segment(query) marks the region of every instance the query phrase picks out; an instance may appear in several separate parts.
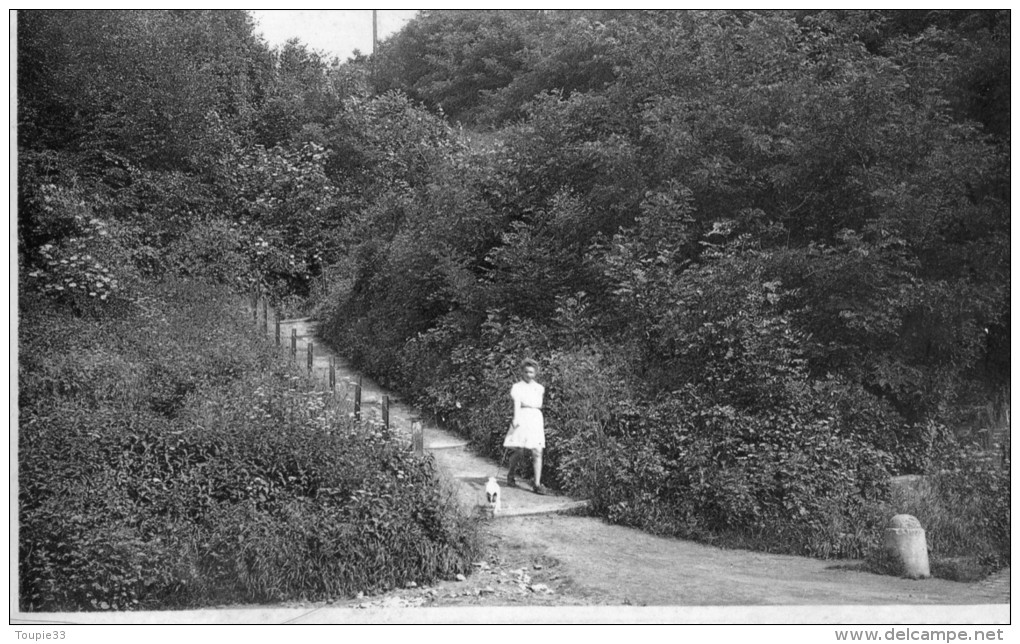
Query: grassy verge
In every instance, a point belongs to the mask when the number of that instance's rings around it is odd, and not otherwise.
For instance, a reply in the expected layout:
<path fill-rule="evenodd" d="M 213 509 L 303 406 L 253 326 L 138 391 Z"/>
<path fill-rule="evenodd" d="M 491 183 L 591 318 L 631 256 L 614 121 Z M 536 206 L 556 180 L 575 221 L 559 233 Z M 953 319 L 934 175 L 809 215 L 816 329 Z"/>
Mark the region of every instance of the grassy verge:
<path fill-rule="evenodd" d="M 401 442 L 374 426 L 356 426 L 342 406 L 290 368 L 271 345 L 254 333 L 237 300 L 220 288 L 192 282 L 178 282 L 152 287 L 147 298 L 96 317 L 77 317 L 49 301 L 23 297 L 19 314 L 19 589 L 21 610 L 115 610 L 185 608 L 236 602 L 265 602 L 350 596 L 465 573 L 476 545 L 472 526 L 443 494 L 431 460 L 414 458 Z"/>

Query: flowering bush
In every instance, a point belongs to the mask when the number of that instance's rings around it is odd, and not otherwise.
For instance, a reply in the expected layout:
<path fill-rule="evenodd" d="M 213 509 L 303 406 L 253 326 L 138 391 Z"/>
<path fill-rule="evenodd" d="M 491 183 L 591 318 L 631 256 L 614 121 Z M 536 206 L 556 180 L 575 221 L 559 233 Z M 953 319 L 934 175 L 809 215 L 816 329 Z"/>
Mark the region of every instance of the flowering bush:
<path fill-rule="evenodd" d="M 19 268 L 22 273 L 24 287 L 74 304 L 80 308 L 124 296 L 137 276 L 128 247 L 129 235 L 125 227 L 97 215 L 96 204 L 86 196 L 84 189 L 72 179 L 64 178 L 55 183 L 23 184 L 21 197 L 24 223 L 19 220 Z M 29 167 L 29 178 L 35 176 Z"/>
<path fill-rule="evenodd" d="M 118 292 L 118 282 L 111 271 L 90 254 L 84 252 L 83 244 L 77 241 L 74 245 L 79 252 L 69 253 L 68 249 L 58 249 L 51 244 L 44 244 L 39 251 L 46 268 L 40 268 L 28 273 L 29 277 L 38 280 L 40 289 L 47 294 L 65 293 L 69 296 L 76 294 L 104 300 Z"/>

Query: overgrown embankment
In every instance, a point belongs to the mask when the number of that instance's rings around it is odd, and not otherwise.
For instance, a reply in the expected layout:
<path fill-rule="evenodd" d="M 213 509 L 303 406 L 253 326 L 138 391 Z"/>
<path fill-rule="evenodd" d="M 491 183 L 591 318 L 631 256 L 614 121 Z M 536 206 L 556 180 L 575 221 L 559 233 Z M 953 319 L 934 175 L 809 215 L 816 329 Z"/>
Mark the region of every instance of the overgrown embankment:
<path fill-rule="evenodd" d="M 603 517 L 658 533 L 818 556 L 857 556 L 874 551 L 887 505 L 886 480 L 894 473 L 932 474 L 933 486 L 907 508 L 930 527 L 934 559 L 965 555 L 995 565 L 1009 560 L 1009 463 L 971 460 L 971 443 L 1008 416 L 1010 317 L 1009 11 L 568 11 L 473 11 L 423 13 L 369 59 L 330 64 L 298 42 L 271 50 L 243 11 L 27 11 L 18 14 L 18 262 L 24 306 L 22 383 L 27 481 L 22 552 L 34 572 L 22 581 L 81 578 L 27 589 L 39 605 L 130 605 L 152 587 L 171 597 L 193 579 L 238 578 L 233 592 L 268 598 L 317 577 L 275 550 L 275 528 L 255 540 L 260 525 L 277 526 L 316 558 L 333 546 L 291 531 L 327 511 L 288 463 L 318 463 L 315 453 L 277 457 L 252 392 L 262 385 L 279 424 L 306 413 L 310 394 L 282 395 L 283 380 L 235 366 L 233 360 L 262 361 L 223 337 L 203 346 L 208 325 L 181 321 L 188 346 L 208 348 L 197 360 L 159 327 L 163 299 L 148 297 L 151 283 L 197 275 L 243 291 L 260 286 L 285 308 L 307 299 L 320 310 L 329 339 L 363 369 L 412 395 L 416 403 L 493 453 L 505 431 L 515 366 L 524 356 L 540 359 L 547 387 L 548 481 L 590 499 Z M 213 408 L 231 409 L 223 444 L 261 445 L 220 457 L 202 441 L 219 431 Z M 381 487 L 391 478 L 389 462 L 372 455 L 348 465 Z M 270 588 L 258 567 L 269 559 L 294 572 Z M 235 489 L 206 472 L 237 465 L 248 485 Z M 174 505 L 192 477 L 207 506 Z M 237 541 L 211 550 L 216 525 L 238 526 Z M 261 505 L 284 498 L 299 519 L 287 523 Z M 223 310 L 174 295 L 181 311 Z M 388 499 L 411 527 L 428 520 Z M 460 130 L 448 117 L 495 128 L 483 133 Z M 390 525 L 367 509 L 356 525 Z M 220 593 L 195 581 L 195 598 Z M 355 488 L 343 509 L 366 502 Z M 76 501 L 90 513 L 63 511 Z"/>
<path fill-rule="evenodd" d="M 965 101 L 970 75 L 1003 55 L 1005 14 L 978 13 L 974 20 L 902 25 L 898 13 L 667 12 L 511 16 L 499 13 L 426 14 L 396 36 L 381 59 L 430 61 L 414 67 L 394 65 L 390 79 L 428 102 L 453 109 L 468 95 L 480 103 L 458 115 L 495 118 L 495 132 L 462 136 L 442 120 L 385 95 L 364 121 L 362 145 L 381 159 L 363 205 L 348 222 L 349 257 L 326 270 L 317 290 L 328 338 L 366 370 L 391 382 L 491 454 L 498 454 L 509 412 L 507 394 L 522 358 L 535 357 L 545 366 L 548 481 L 586 498 L 607 519 L 656 532 L 712 542 L 826 557 L 860 557 L 878 550 L 884 521 L 901 509 L 891 505 L 887 482 L 894 473 L 925 473 L 942 481 L 915 510 L 942 527 L 932 538 L 934 557 L 973 556 L 995 566 L 1008 560 L 1008 464 L 974 461 L 971 444 L 992 422 L 986 415 L 1008 383 L 1008 140 L 988 113 Z M 466 69 L 486 68 L 494 58 L 507 63 L 482 91 L 465 91 Z M 558 35 L 524 46 L 529 20 Z M 592 64 L 559 70 L 553 62 L 576 59 Z M 969 54 L 948 45 L 955 38 L 973 44 Z M 522 39 L 496 37 L 519 26 Z M 533 88 L 509 112 L 506 102 Z M 876 30 L 864 47 L 865 22 Z"/>
<path fill-rule="evenodd" d="M 360 427 L 277 354 L 277 350 L 253 331 L 239 301 L 227 289 L 189 280 L 152 285 L 146 297 L 110 305 L 101 316 L 78 316 L 51 300 L 23 296 L 19 318 L 19 588 L 21 609 L 54 611 L 157 609 L 346 596 L 454 575 L 469 568 L 474 532 L 442 494 L 431 461 L 411 458 L 405 447 L 376 428 Z"/>

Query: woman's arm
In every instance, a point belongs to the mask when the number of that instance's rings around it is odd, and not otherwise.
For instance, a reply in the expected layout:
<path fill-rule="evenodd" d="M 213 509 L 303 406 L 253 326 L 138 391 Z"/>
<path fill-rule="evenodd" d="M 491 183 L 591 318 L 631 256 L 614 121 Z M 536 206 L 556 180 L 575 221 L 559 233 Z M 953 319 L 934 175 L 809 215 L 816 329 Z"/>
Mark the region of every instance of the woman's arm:
<path fill-rule="evenodd" d="M 513 403 L 513 410 L 512 425 L 516 428 L 518 424 L 519 412 L 521 408 L 521 400 L 519 388 L 515 384 L 511 389 L 511 396 Z"/>

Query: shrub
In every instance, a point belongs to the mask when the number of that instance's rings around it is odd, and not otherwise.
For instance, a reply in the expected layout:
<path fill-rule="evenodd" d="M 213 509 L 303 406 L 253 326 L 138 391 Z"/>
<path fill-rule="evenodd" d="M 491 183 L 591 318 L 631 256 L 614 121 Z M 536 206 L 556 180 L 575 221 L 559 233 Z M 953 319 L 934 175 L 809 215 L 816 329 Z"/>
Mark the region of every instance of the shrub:
<path fill-rule="evenodd" d="M 69 178 L 66 184 L 51 184 L 23 186 L 27 195 L 23 196 L 29 222 L 19 232 L 19 270 L 24 277 L 20 286 L 34 293 L 40 293 L 73 306 L 79 311 L 95 310 L 102 305 L 129 295 L 138 278 L 132 251 L 129 246 L 130 230 L 116 221 L 100 218 L 99 209 L 80 185 Z"/>
<path fill-rule="evenodd" d="M 431 459 L 414 458 L 405 443 L 372 424 L 355 425 L 343 403 L 295 373 L 265 340 L 253 334 L 242 306 L 223 288 L 183 281 L 151 288 L 152 296 L 119 317 L 73 318 L 51 301 L 22 309 L 22 351 L 32 357 L 21 365 L 23 388 L 19 441 L 20 597 L 23 610 L 120 610 L 202 606 L 220 603 L 320 599 L 401 586 L 412 580 L 424 582 L 465 572 L 475 548 L 473 529 L 441 487 Z M 45 368 L 52 356 L 60 368 Z"/>
<path fill-rule="evenodd" d="M 612 521 L 639 527 L 657 533 L 687 537 L 730 545 L 826 557 L 857 556 L 869 547 L 874 533 L 872 505 L 883 496 L 887 457 L 857 440 L 834 431 L 825 417 L 806 423 L 803 416 L 780 410 L 766 414 L 752 414 L 727 406 L 713 405 L 688 389 L 656 404 L 622 410 L 605 430 L 574 440 L 575 450 L 567 460 L 566 478 L 591 496 L 594 508 Z"/>
<path fill-rule="evenodd" d="M 193 226 L 167 247 L 163 255 L 166 264 L 178 275 L 204 277 L 231 286 L 240 291 L 256 282 L 256 262 L 273 252 L 268 243 L 259 238 L 255 239 L 240 226 L 221 219 L 209 219 Z"/>

